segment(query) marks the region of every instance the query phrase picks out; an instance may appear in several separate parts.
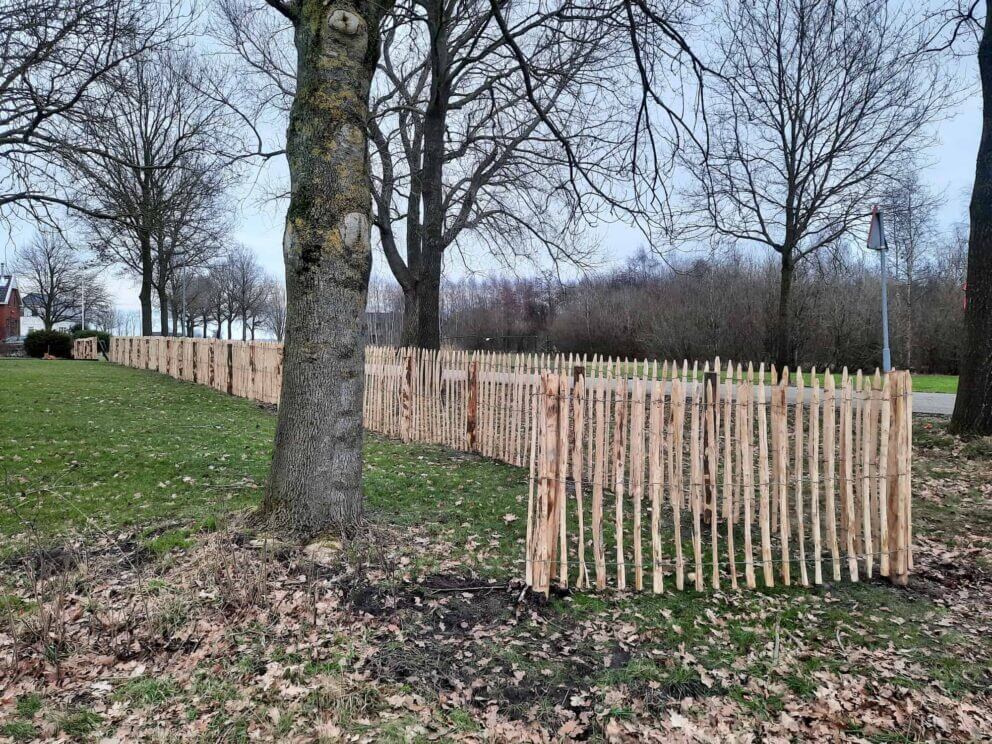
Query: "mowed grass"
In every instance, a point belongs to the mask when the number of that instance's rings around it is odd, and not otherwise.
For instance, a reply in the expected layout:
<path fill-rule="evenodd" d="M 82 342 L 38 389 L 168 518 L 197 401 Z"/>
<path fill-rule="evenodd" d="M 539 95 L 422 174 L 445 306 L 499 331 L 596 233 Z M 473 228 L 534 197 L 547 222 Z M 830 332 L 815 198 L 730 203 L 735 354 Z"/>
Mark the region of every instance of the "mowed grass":
<path fill-rule="evenodd" d="M 107 530 L 128 526 L 155 527 L 175 520 L 184 529 L 150 537 L 148 547 L 157 553 L 186 545 L 190 528 L 210 527 L 232 511 L 252 507 L 260 501 L 271 456 L 276 418 L 271 411 L 251 402 L 151 372 L 97 362 L 0 360 L 0 534 L 49 537 L 69 531 Z M 474 533 L 505 541 L 507 549 L 523 536 L 524 519 L 505 521 L 509 509 L 523 516 L 527 486 L 526 473 L 475 457 L 446 457 L 438 461 L 437 448 L 411 446 L 368 435 L 365 448 L 367 509 L 390 523 L 425 525 L 460 539 Z"/>

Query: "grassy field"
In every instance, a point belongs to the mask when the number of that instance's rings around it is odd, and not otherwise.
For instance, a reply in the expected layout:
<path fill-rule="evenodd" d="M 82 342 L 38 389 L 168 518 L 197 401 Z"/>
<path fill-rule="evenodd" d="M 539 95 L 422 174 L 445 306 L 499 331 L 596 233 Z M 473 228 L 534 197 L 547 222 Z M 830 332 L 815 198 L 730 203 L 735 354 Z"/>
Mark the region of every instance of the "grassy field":
<path fill-rule="evenodd" d="M 520 600 L 519 577 L 527 481 L 520 470 L 438 447 L 408 446 L 370 436 L 366 446 L 367 533 L 344 545 L 331 540 L 308 548 L 269 543 L 246 527 L 242 514 L 258 501 L 272 447 L 274 416 L 262 407 L 152 373 L 96 363 L 0 361 L 0 531 L 3 535 L 0 646 L 0 736 L 23 742 L 35 738 L 216 741 L 345 739 L 374 741 L 693 738 L 857 739 L 874 741 L 973 740 L 992 737 L 992 577 L 992 443 L 954 439 L 936 418 L 917 422 L 914 518 L 920 545 L 917 569 L 907 590 L 876 582 L 736 593 L 562 594 L 545 603 Z"/>

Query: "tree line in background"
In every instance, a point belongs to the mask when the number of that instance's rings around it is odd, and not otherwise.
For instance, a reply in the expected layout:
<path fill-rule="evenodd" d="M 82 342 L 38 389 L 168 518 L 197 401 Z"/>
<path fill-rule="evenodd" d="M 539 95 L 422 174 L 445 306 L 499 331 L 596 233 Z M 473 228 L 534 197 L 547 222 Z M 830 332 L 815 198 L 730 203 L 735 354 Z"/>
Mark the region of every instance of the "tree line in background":
<path fill-rule="evenodd" d="M 252 251 L 242 245 L 210 253 L 209 261 L 169 272 L 165 292 L 157 294 L 161 335 L 253 339 L 260 331 L 281 341 L 285 331 L 285 291 L 283 285 L 262 268 Z M 57 324 L 69 321 L 94 329 L 125 335 L 143 335 L 143 311 L 135 318 L 116 308 L 101 276 L 100 262 L 84 251 L 73 247 L 66 236 L 57 231 L 43 230 L 29 244 L 17 252 L 12 270 L 18 275 L 24 303 L 40 318 L 47 331 Z"/>
<path fill-rule="evenodd" d="M 500 279 L 446 284 L 443 294 L 442 343 L 459 347 L 505 351 L 555 351 L 644 359 L 729 359 L 758 362 L 777 360 L 777 302 L 780 280 L 777 262 L 766 257 L 726 255 L 668 265 L 643 253 L 623 267 L 563 285 L 551 279 Z M 875 369 L 881 359 L 880 280 L 876 259 L 840 249 L 821 256 L 797 269 L 792 312 L 795 322 L 789 341 L 788 366 Z M 912 286 L 890 278 L 890 306 L 894 365 L 926 372 L 957 374 L 962 342 L 964 244 L 953 244 L 912 277 Z"/>

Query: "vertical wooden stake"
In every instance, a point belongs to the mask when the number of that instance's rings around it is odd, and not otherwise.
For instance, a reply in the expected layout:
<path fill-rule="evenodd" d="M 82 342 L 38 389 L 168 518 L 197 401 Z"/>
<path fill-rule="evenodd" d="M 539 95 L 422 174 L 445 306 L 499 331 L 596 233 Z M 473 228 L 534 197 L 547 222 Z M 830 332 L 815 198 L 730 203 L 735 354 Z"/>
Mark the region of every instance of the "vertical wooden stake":
<path fill-rule="evenodd" d="M 763 364 L 759 370 L 758 396 L 759 470 L 759 484 L 760 504 L 759 513 L 761 537 L 761 547 L 763 574 L 764 582 L 766 587 L 774 587 L 771 546 L 771 504 L 769 478 L 769 455 L 768 451 L 767 414 L 764 380 Z"/>
<path fill-rule="evenodd" d="M 669 490 L 670 500 L 673 512 L 673 521 L 676 587 L 681 591 L 684 587 L 684 561 L 681 526 L 681 509 L 684 497 L 683 461 L 682 457 L 683 441 L 683 433 L 685 421 L 685 389 L 683 381 L 673 377 L 671 399 L 671 424 L 666 438 L 668 442 Z"/>
<path fill-rule="evenodd" d="M 652 583 L 654 594 L 664 592 L 662 540 L 660 531 L 662 500 L 664 481 L 663 454 L 662 450 L 665 394 L 663 382 L 654 375 L 651 397 L 649 420 L 649 434 L 648 477 L 651 501 Z"/>
<path fill-rule="evenodd" d="M 562 588 L 567 588 L 568 584 L 567 516 L 567 482 L 569 451 L 569 419 L 570 407 L 568 402 L 569 390 L 569 379 L 567 374 L 560 372 L 558 386 L 559 403 L 558 408 L 558 466 L 556 473 L 555 486 L 557 493 L 557 504 L 559 531 L 559 581 Z"/>
<path fill-rule="evenodd" d="M 615 507 L 615 528 L 617 572 L 617 588 L 621 590 L 626 589 L 626 566 L 624 550 L 624 511 L 626 444 L 627 430 L 626 422 L 627 408 L 627 380 L 625 374 L 617 380 L 616 403 L 614 422 L 613 450 Z"/>
<path fill-rule="evenodd" d="M 824 458 L 826 465 L 826 481 L 825 486 L 826 500 L 825 505 L 827 520 L 827 533 L 830 544 L 833 581 L 841 581 L 841 562 L 839 546 L 837 521 L 835 456 L 837 439 L 836 416 L 837 406 L 835 384 L 832 372 L 828 369 L 824 376 L 825 395 L 823 409 L 823 436 Z"/>
<path fill-rule="evenodd" d="M 806 564 L 805 541 L 805 510 L 803 488 L 804 462 L 804 426 L 805 384 L 801 366 L 797 369 L 796 380 L 796 395 L 794 419 L 794 440 L 795 444 L 794 459 L 794 465 L 796 485 L 794 489 L 796 504 L 798 557 L 800 573 L 800 582 L 802 586 L 809 586 L 808 572 Z"/>
<path fill-rule="evenodd" d="M 594 389 L 594 398 L 596 417 L 594 460 L 592 514 L 593 544 L 594 561 L 596 569 L 596 588 L 602 589 L 606 588 L 606 573 L 605 548 L 603 530 L 603 495 L 606 478 L 605 455 L 605 434 L 608 424 L 606 417 L 606 379 L 600 376 Z"/>
<path fill-rule="evenodd" d="M 572 411 L 574 427 L 572 457 L 572 471 L 575 490 L 578 527 L 578 576 L 576 584 L 578 588 L 588 587 L 590 583 L 585 557 L 585 531 L 583 493 L 583 436 L 585 432 L 584 420 L 585 412 L 585 366 L 577 366 L 573 368 L 574 379 L 573 386 Z"/>
<path fill-rule="evenodd" d="M 857 558 L 855 543 L 856 523 L 854 500 L 853 465 L 852 461 L 853 447 L 852 390 L 851 379 L 847 379 L 842 390 L 842 478 L 843 492 L 842 496 L 844 507 L 843 514 L 846 533 L 845 547 L 848 557 L 848 567 L 851 580 L 855 582 L 859 581 Z"/>
<path fill-rule="evenodd" d="M 728 566 L 732 589 L 736 590 L 738 587 L 734 538 L 734 492 L 733 479 L 734 473 L 733 436 L 732 437 L 734 423 L 733 410 L 734 403 L 733 398 L 734 391 L 732 370 L 728 363 L 723 404 L 724 453 L 723 486 L 724 508 L 723 512 L 726 528 Z"/>
<path fill-rule="evenodd" d="M 820 516 L 819 447 L 820 386 L 814 367 L 811 378 L 813 387 L 811 394 L 811 400 L 809 414 L 809 463 L 811 483 L 811 492 L 810 496 L 814 560 L 814 582 L 817 586 L 823 583 L 822 568 L 822 550 Z"/>

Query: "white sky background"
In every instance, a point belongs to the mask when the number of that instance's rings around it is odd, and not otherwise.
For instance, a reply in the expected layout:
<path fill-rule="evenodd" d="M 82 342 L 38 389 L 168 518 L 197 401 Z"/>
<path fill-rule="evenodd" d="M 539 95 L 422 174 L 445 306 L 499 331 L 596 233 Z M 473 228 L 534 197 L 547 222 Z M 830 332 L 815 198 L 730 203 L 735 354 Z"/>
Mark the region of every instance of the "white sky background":
<path fill-rule="evenodd" d="M 924 183 L 945 196 L 940 218 L 945 229 L 967 217 L 967 208 L 974 176 L 976 154 L 981 131 L 981 101 L 977 85 L 977 65 L 973 56 L 962 61 L 969 94 L 951 115 L 936 128 L 933 145 L 925 155 Z M 286 202 L 265 201 L 265 197 L 280 180 L 289 181 L 285 161 L 281 159 L 278 163 L 270 163 L 257 181 L 252 173 L 248 173 L 243 187 L 235 196 L 238 207 L 238 220 L 234 238 L 252 249 L 265 269 L 274 276 L 283 279 L 282 238 Z M 621 264 L 645 244 L 641 232 L 622 224 L 615 223 L 600 229 L 596 237 L 600 248 L 599 259 L 602 269 Z M 129 311 L 138 310 L 138 285 L 109 271 L 103 274 L 120 310 Z M 29 241 L 34 231 L 31 225 L 17 225 L 11 234 L 0 236 L 0 258 L 12 258 L 17 247 Z M 506 270 L 480 256 L 473 256 L 473 270 L 484 275 L 494 275 Z M 373 275 L 393 280 L 380 252 L 375 254 Z M 455 278 L 466 275 L 459 259 L 455 258 L 446 264 L 446 275 Z M 520 269 L 523 274 L 533 269 L 528 266 Z"/>

